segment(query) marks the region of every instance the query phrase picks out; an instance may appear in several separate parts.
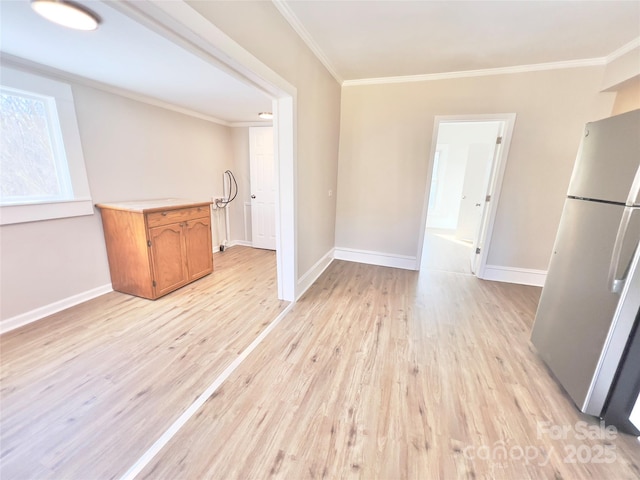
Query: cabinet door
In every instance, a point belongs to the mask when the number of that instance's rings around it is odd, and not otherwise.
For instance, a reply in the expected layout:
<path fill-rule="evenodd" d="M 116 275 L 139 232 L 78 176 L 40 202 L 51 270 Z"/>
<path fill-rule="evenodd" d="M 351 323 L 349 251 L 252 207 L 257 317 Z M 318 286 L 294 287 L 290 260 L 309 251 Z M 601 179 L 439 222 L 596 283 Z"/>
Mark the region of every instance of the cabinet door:
<path fill-rule="evenodd" d="M 207 217 L 197 219 L 186 222 L 185 229 L 185 239 L 187 263 L 188 275 L 189 281 L 198 278 L 212 272 L 213 266 L 210 219 Z"/>
<path fill-rule="evenodd" d="M 155 285 L 155 296 L 158 297 L 171 291 L 186 283 L 188 278 L 183 236 L 184 236 L 182 224 L 172 224 L 153 228 L 149 230 L 151 244 L 151 251 Z"/>

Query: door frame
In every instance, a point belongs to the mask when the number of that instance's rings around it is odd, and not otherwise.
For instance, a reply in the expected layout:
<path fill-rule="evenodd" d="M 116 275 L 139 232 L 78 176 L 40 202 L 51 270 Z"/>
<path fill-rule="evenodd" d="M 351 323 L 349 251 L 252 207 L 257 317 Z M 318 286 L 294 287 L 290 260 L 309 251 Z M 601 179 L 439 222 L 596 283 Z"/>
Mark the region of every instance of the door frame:
<path fill-rule="evenodd" d="M 423 248 L 426 231 L 426 222 L 429 205 L 429 199 L 434 162 L 440 125 L 444 123 L 483 122 L 494 122 L 499 121 L 503 122 L 501 134 L 502 141 L 495 150 L 487 193 L 491 195 L 491 201 L 485 202 L 483 210 L 481 224 L 477 242 L 480 247 L 480 251 L 475 274 L 478 278 L 484 278 L 488 254 L 490 249 L 494 225 L 505 171 L 516 117 L 515 113 L 497 114 L 440 115 L 435 116 L 428 165 L 428 172 L 426 182 L 418 246 L 416 258 L 416 270 L 419 270 L 422 262 Z"/>
<path fill-rule="evenodd" d="M 276 256 L 278 299 L 295 302 L 299 294 L 297 286 L 296 181 L 297 123 L 296 119 L 297 103 L 297 88 L 291 84 L 244 48 L 212 23 L 203 19 L 201 15 L 183 0 L 164 2 L 145 0 L 130 2 L 119 0 L 110 5 L 139 23 L 151 29 L 195 55 L 200 57 L 227 73 L 260 90 L 273 100 L 274 151 L 276 174 Z"/>

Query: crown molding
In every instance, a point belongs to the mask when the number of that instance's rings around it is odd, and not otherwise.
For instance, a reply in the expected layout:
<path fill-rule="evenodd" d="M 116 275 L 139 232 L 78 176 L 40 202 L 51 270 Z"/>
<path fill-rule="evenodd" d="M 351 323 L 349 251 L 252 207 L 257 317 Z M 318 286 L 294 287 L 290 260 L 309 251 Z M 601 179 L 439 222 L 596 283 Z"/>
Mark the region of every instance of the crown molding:
<path fill-rule="evenodd" d="M 177 106 L 173 104 L 144 95 L 132 92 L 128 90 L 110 85 L 51 67 L 34 62 L 2 52 L 0 52 L 0 62 L 5 65 L 48 77 L 89 87 L 120 96 L 143 103 L 197 118 L 224 126 L 231 126 L 229 122 L 186 108 Z"/>
<path fill-rule="evenodd" d="M 606 63 L 608 64 L 629 52 L 637 48 L 640 48 L 640 37 L 635 38 L 635 39 L 624 45 L 610 54 L 606 58 Z"/>
<path fill-rule="evenodd" d="M 274 5 L 298 35 L 341 86 L 353 86 L 385 84 L 417 82 L 486 76 L 521 73 L 572 68 L 579 68 L 605 65 L 640 46 L 640 37 L 636 38 L 608 55 L 604 57 L 526 65 L 474 70 L 402 76 L 368 78 L 349 80 L 345 80 L 338 74 L 328 58 L 288 5 L 286 0 L 271 0 Z"/>
<path fill-rule="evenodd" d="M 583 67 L 602 66 L 606 64 L 606 58 L 595 58 L 589 59 L 560 62 L 556 62 L 508 67 L 441 73 L 391 77 L 370 78 L 354 80 L 348 80 L 343 82 L 343 86 L 354 86 L 384 84 L 417 82 L 487 76 L 508 74 L 525 73 L 530 72 Z"/>
<path fill-rule="evenodd" d="M 233 128 L 252 127 L 271 127 L 273 126 L 273 122 L 269 121 L 270 122 L 265 122 L 255 121 L 253 122 L 231 122 L 228 126 Z"/>
<path fill-rule="evenodd" d="M 313 39 L 311 35 L 306 29 L 295 14 L 284 0 L 271 0 L 274 5 L 285 19 L 308 47 L 313 52 L 316 57 L 325 67 L 337 82 L 342 86 L 343 82 L 342 77 L 338 74 L 326 55 Z"/>

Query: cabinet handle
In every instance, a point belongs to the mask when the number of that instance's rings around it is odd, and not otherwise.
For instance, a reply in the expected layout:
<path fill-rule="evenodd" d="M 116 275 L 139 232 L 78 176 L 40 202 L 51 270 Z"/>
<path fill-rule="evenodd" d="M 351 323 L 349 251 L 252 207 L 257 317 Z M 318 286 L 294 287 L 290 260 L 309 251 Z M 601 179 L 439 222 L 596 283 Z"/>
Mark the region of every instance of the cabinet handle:
<path fill-rule="evenodd" d="M 163 216 L 167 216 L 167 212 L 162 212 L 161 215 Z"/>

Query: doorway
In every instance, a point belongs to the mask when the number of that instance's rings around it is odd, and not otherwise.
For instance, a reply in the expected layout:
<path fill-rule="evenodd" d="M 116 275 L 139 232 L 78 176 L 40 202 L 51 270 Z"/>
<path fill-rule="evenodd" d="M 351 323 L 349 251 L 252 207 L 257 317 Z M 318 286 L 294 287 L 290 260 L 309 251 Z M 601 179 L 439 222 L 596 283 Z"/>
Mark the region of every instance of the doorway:
<path fill-rule="evenodd" d="M 295 203 L 295 145 L 297 133 L 294 120 L 296 109 L 297 90 L 294 86 L 263 63 L 253 57 L 242 47 L 211 23 L 202 21 L 202 17 L 185 2 L 115 2 L 114 8 L 152 29 L 160 29 L 162 34 L 188 51 L 205 59 L 222 70 L 248 83 L 272 98 L 273 106 L 274 151 L 276 174 L 275 222 L 278 299 L 294 302 L 297 298 L 297 256 Z"/>
<path fill-rule="evenodd" d="M 423 238 L 421 244 L 420 269 L 431 269 L 482 276 L 490 243 L 490 237 L 512 129 L 515 115 L 488 115 L 490 116 L 437 117 L 434 128 L 433 142 Z"/>

